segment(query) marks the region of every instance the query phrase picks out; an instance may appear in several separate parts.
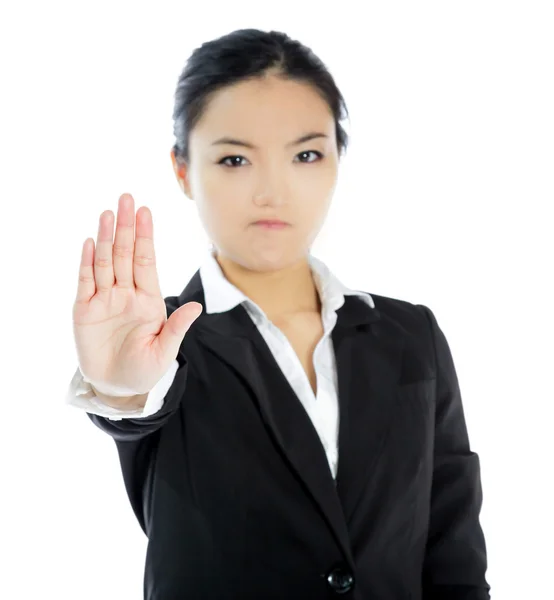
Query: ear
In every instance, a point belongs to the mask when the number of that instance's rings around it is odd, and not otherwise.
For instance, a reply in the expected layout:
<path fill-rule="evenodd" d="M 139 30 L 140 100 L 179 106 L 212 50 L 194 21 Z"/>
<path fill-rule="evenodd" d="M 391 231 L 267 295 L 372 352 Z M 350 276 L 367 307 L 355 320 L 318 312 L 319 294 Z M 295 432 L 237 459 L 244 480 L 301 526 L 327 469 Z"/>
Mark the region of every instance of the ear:
<path fill-rule="evenodd" d="M 182 161 L 178 161 L 175 155 L 173 147 L 170 152 L 171 159 L 173 168 L 179 185 L 184 193 L 188 198 L 192 200 L 192 195 L 188 178 L 188 165 Z"/>

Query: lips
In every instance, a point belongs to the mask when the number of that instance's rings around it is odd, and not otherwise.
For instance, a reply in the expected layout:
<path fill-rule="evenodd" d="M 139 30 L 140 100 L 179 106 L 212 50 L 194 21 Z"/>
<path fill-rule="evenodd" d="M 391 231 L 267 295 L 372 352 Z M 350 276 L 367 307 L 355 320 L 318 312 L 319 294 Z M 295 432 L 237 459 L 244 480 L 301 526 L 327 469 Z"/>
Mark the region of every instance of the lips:
<path fill-rule="evenodd" d="M 266 229 L 283 229 L 289 226 L 289 224 L 285 222 L 278 220 L 270 219 L 272 220 L 264 220 L 256 221 L 253 225 Z"/>

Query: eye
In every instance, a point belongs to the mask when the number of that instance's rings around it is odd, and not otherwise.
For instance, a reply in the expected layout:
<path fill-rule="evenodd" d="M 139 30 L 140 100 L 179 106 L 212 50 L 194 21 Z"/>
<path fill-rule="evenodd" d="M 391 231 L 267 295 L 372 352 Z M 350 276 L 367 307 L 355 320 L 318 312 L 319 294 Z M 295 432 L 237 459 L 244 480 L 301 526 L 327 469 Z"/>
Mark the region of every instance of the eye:
<path fill-rule="evenodd" d="M 241 160 L 246 160 L 245 157 L 238 155 L 231 155 L 223 158 L 217 163 L 230 168 L 234 168 L 242 166 L 240 163 Z M 323 154 L 318 151 L 310 150 L 308 151 L 304 151 L 298 154 L 298 157 L 307 155 L 314 154 L 319 158 L 311 161 L 301 160 L 298 162 L 308 163 L 317 162 L 317 160 L 323 158 Z M 230 160 L 230 163 L 226 162 Z"/>
<path fill-rule="evenodd" d="M 236 161 L 233 161 L 233 164 L 227 164 L 224 162 L 230 159 L 244 159 L 244 157 L 237 155 L 231 155 L 233 156 L 229 156 L 225 157 L 218 162 L 218 164 L 222 164 L 231 168 L 235 168 L 242 165 L 236 163 Z"/>
<path fill-rule="evenodd" d="M 297 156 L 299 156 L 313 154 L 317 155 L 319 160 L 323 157 L 323 154 L 321 152 L 312 150 L 307 150 L 309 151 L 304 151 L 298 154 Z M 317 162 L 317 160 L 314 160 L 310 161 L 299 161 L 302 162 L 306 162 L 310 163 L 313 162 Z"/>

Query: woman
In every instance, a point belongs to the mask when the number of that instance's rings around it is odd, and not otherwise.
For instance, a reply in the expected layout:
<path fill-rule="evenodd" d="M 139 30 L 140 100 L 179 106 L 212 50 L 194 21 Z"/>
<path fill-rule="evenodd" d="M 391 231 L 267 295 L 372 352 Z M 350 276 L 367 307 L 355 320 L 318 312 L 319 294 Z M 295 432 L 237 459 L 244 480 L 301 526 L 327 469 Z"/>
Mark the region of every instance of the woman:
<path fill-rule="evenodd" d="M 348 289 L 309 250 L 326 217 L 337 179 L 339 159 L 348 142 L 340 121 L 346 112 L 342 97 L 327 69 L 310 50 L 281 33 L 240 30 L 202 45 L 193 54 L 178 82 L 174 115 L 176 143 L 170 154 L 177 179 L 187 197 L 194 201 L 214 248 L 180 295 L 162 298 L 155 269 L 152 216 L 146 206 L 135 213 L 131 196 L 120 197 L 114 242 L 112 211 L 101 214 L 96 251 L 92 240 L 85 241 L 73 317 L 79 367 L 72 382 L 69 402 L 86 410 L 92 422 L 115 440 L 131 505 L 148 539 L 144 584 L 145 599 L 315 599 L 336 597 L 381 600 L 437 598 L 475 600 L 488 598 L 485 540 L 478 520 L 482 499 L 478 456 L 470 450 L 458 382 L 448 344 L 431 310 L 425 306 Z"/>

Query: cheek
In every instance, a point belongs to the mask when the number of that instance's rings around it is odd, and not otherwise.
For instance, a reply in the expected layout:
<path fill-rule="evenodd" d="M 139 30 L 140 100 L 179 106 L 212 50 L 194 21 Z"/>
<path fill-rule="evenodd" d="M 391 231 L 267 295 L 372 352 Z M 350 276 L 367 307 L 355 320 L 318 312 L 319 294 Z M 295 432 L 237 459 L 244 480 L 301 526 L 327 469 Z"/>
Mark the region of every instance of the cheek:
<path fill-rule="evenodd" d="M 228 193 L 229 186 L 226 183 L 226 178 L 221 175 L 220 167 L 203 170 L 200 180 L 200 184 L 202 189 L 202 195 L 206 196 L 206 198 L 217 198 Z"/>
<path fill-rule="evenodd" d="M 231 196 L 238 197 L 248 194 L 253 182 L 252 178 L 248 173 L 242 172 L 238 172 L 242 168 L 238 167 L 236 169 L 228 168 L 218 165 L 213 165 L 202 172 L 201 184 L 207 195 L 225 198 Z"/>
<path fill-rule="evenodd" d="M 208 171 L 202 179 L 202 196 L 212 212 L 216 212 L 223 218 L 232 217 L 235 212 L 240 214 L 235 215 L 240 217 L 241 205 L 250 198 L 251 193 L 247 179 L 248 178 L 222 172 L 221 167 L 217 169 Z"/>
<path fill-rule="evenodd" d="M 314 171 L 297 180 L 296 192 L 302 197 L 311 198 L 320 205 L 327 202 L 332 196 L 336 187 L 337 181 L 337 171 L 334 165 L 330 164 L 324 167 L 319 165 L 317 169 L 314 166 Z"/>
<path fill-rule="evenodd" d="M 222 240 L 229 238 L 233 239 L 243 225 L 243 221 L 247 218 L 248 213 L 241 204 L 241 201 L 228 190 L 213 194 L 204 196 L 201 213 L 201 217 L 205 225 L 212 235 Z"/>

